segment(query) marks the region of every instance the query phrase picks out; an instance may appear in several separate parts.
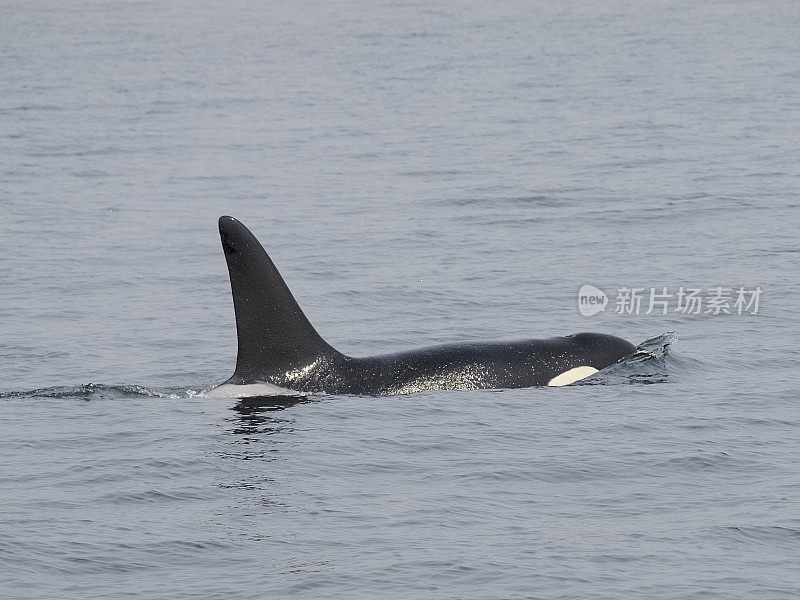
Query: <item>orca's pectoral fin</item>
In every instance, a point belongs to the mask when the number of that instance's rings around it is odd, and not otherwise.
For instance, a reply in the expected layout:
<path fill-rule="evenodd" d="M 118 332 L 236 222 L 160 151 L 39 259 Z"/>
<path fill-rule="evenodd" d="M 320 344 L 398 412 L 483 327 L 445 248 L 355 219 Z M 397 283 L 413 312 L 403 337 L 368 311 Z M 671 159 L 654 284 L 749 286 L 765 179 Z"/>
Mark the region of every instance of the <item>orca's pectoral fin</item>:
<path fill-rule="evenodd" d="M 238 350 L 236 370 L 231 380 L 240 383 L 263 381 L 266 376 L 309 364 L 317 358 L 337 353 L 315 330 L 298 305 L 277 269 L 255 236 L 240 222 L 232 217 L 224 216 L 219 219 L 219 230 L 230 276 L 238 338 Z"/>

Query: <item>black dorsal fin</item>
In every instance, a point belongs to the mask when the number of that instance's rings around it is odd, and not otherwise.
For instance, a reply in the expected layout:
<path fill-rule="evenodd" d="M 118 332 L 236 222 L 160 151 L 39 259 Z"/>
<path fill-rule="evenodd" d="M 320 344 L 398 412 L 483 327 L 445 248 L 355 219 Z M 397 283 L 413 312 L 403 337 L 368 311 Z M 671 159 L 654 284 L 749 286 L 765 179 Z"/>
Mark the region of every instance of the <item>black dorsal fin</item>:
<path fill-rule="evenodd" d="M 321 357 L 329 357 L 338 353 L 322 339 L 305 316 L 273 263 L 255 236 L 241 223 L 232 217 L 224 216 L 219 219 L 219 230 L 230 276 L 238 338 L 238 352 L 236 370 L 232 378 L 237 384 L 264 380 L 266 376 L 284 373 L 289 369 L 304 367 Z"/>

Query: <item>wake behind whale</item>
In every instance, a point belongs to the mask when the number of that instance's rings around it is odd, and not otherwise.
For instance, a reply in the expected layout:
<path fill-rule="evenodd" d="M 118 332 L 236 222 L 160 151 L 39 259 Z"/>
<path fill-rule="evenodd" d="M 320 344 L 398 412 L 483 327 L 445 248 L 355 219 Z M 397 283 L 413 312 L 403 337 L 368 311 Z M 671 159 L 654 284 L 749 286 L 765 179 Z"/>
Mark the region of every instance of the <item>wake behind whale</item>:
<path fill-rule="evenodd" d="M 337 351 L 319 335 L 303 313 L 272 261 L 254 235 L 240 221 L 228 216 L 219 218 L 219 230 L 229 272 L 238 336 L 238 353 L 234 375 L 223 384 L 207 392 L 206 396 L 231 397 L 278 395 L 287 392 L 373 395 L 402 394 L 427 390 L 457 390 L 514 388 L 567 385 L 590 376 L 635 352 L 637 348 L 626 340 L 608 334 L 584 333 L 546 339 L 445 344 L 396 353 L 364 357 L 349 357 Z"/>

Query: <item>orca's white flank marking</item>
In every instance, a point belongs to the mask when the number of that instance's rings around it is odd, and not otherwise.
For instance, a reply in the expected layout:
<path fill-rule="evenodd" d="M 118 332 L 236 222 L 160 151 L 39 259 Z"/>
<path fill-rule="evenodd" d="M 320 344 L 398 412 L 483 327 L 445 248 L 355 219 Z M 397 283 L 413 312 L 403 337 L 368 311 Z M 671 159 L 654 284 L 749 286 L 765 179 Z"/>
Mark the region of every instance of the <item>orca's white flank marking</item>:
<path fill-rule="evenodd" d="M 243 384 L 230 384 L 226 383 L 209 390 L 202 394 L 203 397 L 220 398 L 239 398 L 259 396 L 266 396 L 301 395 L 299 392 L 265 383 Z"/>
<path fill-rule="evenodd" d="M 553 378 L 548 382 L 547 386 L 565 386 L 587 377 L 599 371 L 597 369 L 590 366 L 580 366 L 571 369 Z"/>

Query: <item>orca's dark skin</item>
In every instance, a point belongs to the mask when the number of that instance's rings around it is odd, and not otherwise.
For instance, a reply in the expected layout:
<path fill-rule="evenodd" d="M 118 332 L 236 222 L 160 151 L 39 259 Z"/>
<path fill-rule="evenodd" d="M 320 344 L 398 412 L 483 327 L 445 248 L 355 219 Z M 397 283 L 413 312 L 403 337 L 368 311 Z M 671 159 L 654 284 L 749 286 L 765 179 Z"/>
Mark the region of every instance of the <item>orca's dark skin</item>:
<path fill-rule="evenodd" d="M 636 350 L 634 345 L 620 338 L 605 334 L 585 333 L 539 340 L 454 343 L 389 354 L 358 358 L 346 356 L 326 343 L 306 318 L 271 260 L 257 239 L 243 224 L 231 217 L 224 216 L 219 219 L 219 229 L 230 277 L 238 336 L 238 352 L 236 368 L 232 377 L 216 390 L 234 389 L 255 384 L 266 384 L 298 392 L 375 395 L 406 393 L 426 390 L 512 388 L 549 385 L 557 376 L 579 367 L 592 371 L 603 369 Z"/>

